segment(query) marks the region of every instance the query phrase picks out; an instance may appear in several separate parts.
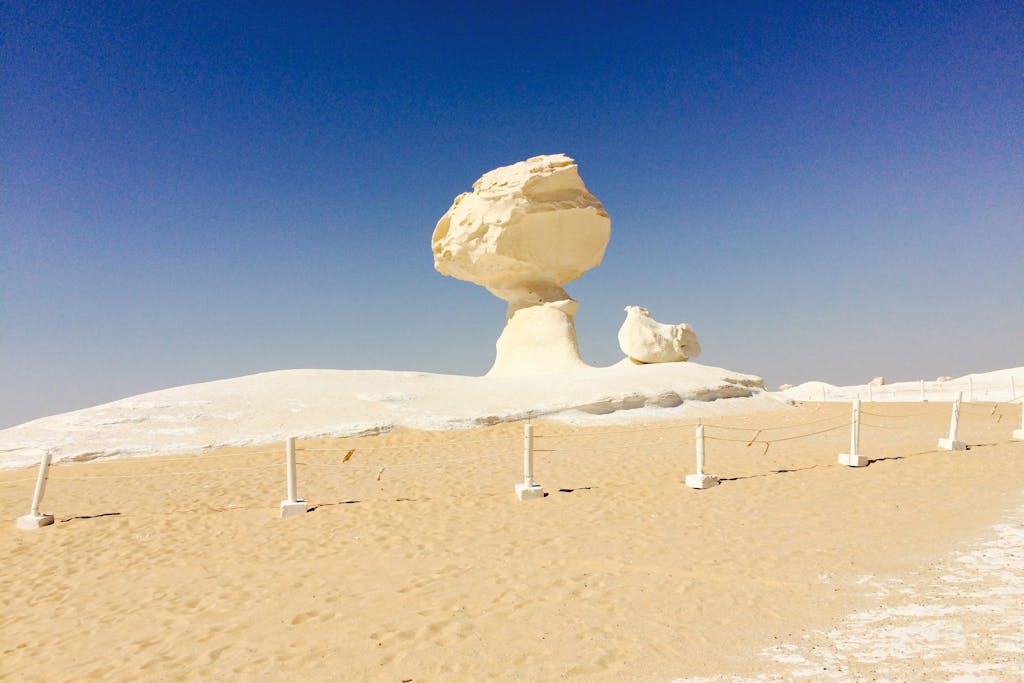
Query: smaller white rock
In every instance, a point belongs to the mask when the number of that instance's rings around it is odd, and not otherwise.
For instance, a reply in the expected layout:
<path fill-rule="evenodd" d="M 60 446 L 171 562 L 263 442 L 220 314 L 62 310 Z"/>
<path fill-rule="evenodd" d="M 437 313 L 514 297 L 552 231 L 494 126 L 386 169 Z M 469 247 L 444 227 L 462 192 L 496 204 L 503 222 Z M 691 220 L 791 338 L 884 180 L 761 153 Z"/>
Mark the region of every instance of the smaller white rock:
<path fill-rule="evenodd" d="M 659 323 L 651 317 L 648 309 L 637 306 L 628 306 L 624 309 L 627 314 L 626 319 L 618 333 L 619 346 L 627 356 L 638 363 L 658 363 L 686 361 L 699 355 L 701 350 L 695 333 L 689 325 L 684 323 L 674 325 Z"/>
<path fill-rule="evenodd" d="M 884 386 L 886 383 L 884 376 L 878 376 L 869 381 L 867 385 L 874 386 Z"/>
<path fill-rule="evenodd" d="M 938 376 L 935 381 L 938 382 L 945 382 L 952 381 L 954 378 L 950 376 Z"/>
<path fill-rule="evenodd" d="M 794 386 L 795 385 L 791 384 L 786 383 L 788 384 L 783 384 L 778 387 L 778 391 L 786 391 L 793 388 Z"/>

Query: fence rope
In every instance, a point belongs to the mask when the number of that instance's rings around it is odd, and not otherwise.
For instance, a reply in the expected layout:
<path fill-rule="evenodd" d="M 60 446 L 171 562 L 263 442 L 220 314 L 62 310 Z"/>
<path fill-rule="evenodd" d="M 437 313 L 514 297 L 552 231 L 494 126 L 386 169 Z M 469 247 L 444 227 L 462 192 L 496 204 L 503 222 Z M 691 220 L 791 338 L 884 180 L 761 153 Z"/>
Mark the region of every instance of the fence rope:
<path fill-rule="evenodd" d="M 296 452 L 317 453 L 345 452 L 354 448 L 362 451 L 385 450 L 403 450 L 433 448 L 445 446 L 488 445 L 494 446 L 514 442 L 515 438 L 505 438 L 493 441 L 484 440 L 468 441 L 451 441 L 402 445 L 356 446 L 313 448 L 296 446 Z"/>
<path fill-rule="evenodd" d="M 902 425 L 882 425 L 874 424 L 861 420 L 859 426 L 879 429 L 892 430 L 901 430 L 906 428 Z"/>
<path fill-rule="evenodd" d="M 889 415 L 867 411 L 862 409 L 861 411 L 861 415 L 871 416 L 886 419 L 900 419 L 933 416 L 938 415 L 938 413 L 933 414 L 925 412 L 917 413 L 893 415 Z"/>
<path fill-rule="evenodd" d="M 280 450 L 264 450 L 260 451 L 247 451 L 239 453 L 209 454 L 204 454 L 200 453 L 193 456 L 166 458 L 159 456 L 153 458 L 149 458 L 145 456 L 121 459 L 118 460 L 104 459 L 84 462 L 114 462 L 126 460 L 145 460 L 149 462 L 158 463 L 195 461 L 197 458 L 206 460 L 211 459 L 218 459 L 228 457 L 243 457 L 275 455 L 276 456 L 280 454 Z M 70 464 L 83 461 L 74 461 L 66 464 Z"/>
<path fill-rule="evenodd" d="M 706 428 L 739 431 L 775 431 L 791 429 L 834 421 L 841 419 L 849 422 L 849 414 L 843 413 L 791 425 L 781 425 L 773 427 L 746 427 L 726 425 L 720 425 L 703 422 L 700 423 Z"/>
<path fill-rule="evenodd" d="M 112 479 L 155 478 L 170 476 L 203 475 L 211 473 L 226 472 L 248 471 L 281 467 L 280 463 L 271 464 L 234 468 L 227 468 L 207 470 L 193 470 L 174 472 L 131 474 L 92 475 L 80 476 L 68 476 L 61 474 L 54 477 L 55 467 L 50 470 L 49 481 L 84 481 L 89 480 Z"/>
<path fill-rule="evenodd" d="M 778 438 L 749 440 L 745 439 L 732 439 L 723 437 L 707 436 L 705 438 L 718 441 L 741 443 L 747 444 L 748 446 L 754 443 L 758 443 L 769 444 L 806 438 L 827 433 L 841 429 L 845 429 L 849 427 L 849 421 L 845 423 L 811 433 Z"/>
<path fill-rule="evenodd" d="M 994 404 L 990 410 L 986 407 L 968 402 L 964 402 L 960 404 L 963 412 L 966 407 L 966 412 L 973 412 L 976 414 L 986 413 L 990 416 L 995 414 L 999 407 L 999 403 Z"/>
<path fill-rule="evenodd" d="M 649 427 L 599 432 L 569 432 L 562 434 L 535 434 L 533 439 L 555 438 L 592 437 L 599 436 L 623 434 L 632 434 L 656 431 L 688 430 L 693 428 L 689 425 L 677 425 L 658 427 Z"/>
<path fill-rule="evenodd" d="M 662 427 L 649 427 L 597 432 L 573 432 L 562 434 L 535 434 L 533 439 L 556 438 L 590 437 L 623 434 L 634 434 L 655 431 L 692 430 L 694 426 L 689 424 L 681 425 L 676 424 Z M 741 431 L 761 431 L 795 429 L 804 426 L 808 426 L 838 419 L 849 419 L 844 415 L 834 415 L 791 425 L 783 425 L 775 427 L 747 427 L 704 423 L 701 418 L 697 418 L 699 423 L 708 428 Z"/>
<path fill-rule="evenodd" d="M 19 484 L 19 483 L 32 482 L 36 482 L 36 477 L 32 477 L 30 478 L 25 478 L 21 479 L 4 481 L 0 481 L 0 485 Z"/>
<path fill-rule="evenodd" d="M 624 446 L 620 444 L 603 446 L 575 446 L 566 448 L 540 449 L 534 449 L 533 453 L 574 453 L 582 451 L 588 452 L 593 451 L 622 450 Z M 642 442 L 638 444 L 629 444 L 629 448 L 675 448 L 679 445 L 689 443 L 693 441 L 693 436 L 685 439 L 666 441 L 655 441 Z"/>
<path fill-rule="evenodd" d="M 297 464 L 307 467 L 334 468 L 340 468 L 354 470 L 376 470 L 382 467 L 389 469 L 412 469 L 424 467 L 432 467 L 491 459 L 503 456 L 507 457 L 509 453 L 504 452 L 460 458 L 422 462 L 411 462 L 382 464 L 351 464 L 347 462 L 322 463 L 310 462 L 297 462 Z"/>
<path fill-rule="evenodd" d="M 280 450 L 262 450 L 260 451 L 247 451 L 239 453 L 215 454 L 206 454 L 200 453 L 190 456 L 178 457 L 148 456 L 144 455 L 121 458 L 114 457 L 98 458 L 86 460 L 77 460 L 73 457 L 53 462 L 51 466 L 55 468 L 94 464 L 134 462 L 142 462 L 147 464 L 156 465 L 173 462 L 194 462 L 198 460 L 207 460 L 228 457 L 241 457 L 280 456 Z M 37 462 L 25 468 L 38 467 Z M 0 482 L 0 486 L 7 483 L 15 483 L 14 481 Z M 19 482 L 28 480 L 15 480 Z M 30 481 L 36 481 L 33 477 Z"/>

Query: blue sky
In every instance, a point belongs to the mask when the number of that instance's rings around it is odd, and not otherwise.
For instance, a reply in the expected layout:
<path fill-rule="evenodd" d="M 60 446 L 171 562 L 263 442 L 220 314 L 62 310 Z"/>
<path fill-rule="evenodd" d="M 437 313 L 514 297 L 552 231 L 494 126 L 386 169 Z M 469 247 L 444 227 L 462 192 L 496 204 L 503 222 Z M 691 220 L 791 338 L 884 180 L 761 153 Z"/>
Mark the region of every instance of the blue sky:
<path fill-rule="evenodd" d="M 400 369 L 477 374 L 487 371 L 504 318 L 504 304 L 480 288 L 433 271 L 430 232 L 453 198 L 487 170 L 543 153 L 567 152 L 612 216 L 612 237 L 603 264 L 565 288 L 582 303 L 576 324 L 585 361 L 607 365 L 622 358 L 615 337 L 627 304 L 646 305 L 658 320 L 693 324 L 705 351 L 698 361 L 762 375 L 770 386 L 813 379 L 852 384 L 879 374 L 907 380 L 1024 365 L 1024 8 L 1020 3 L 738 3 L 518 3 L 514 5 L 407 3 L 312 3 L 45 3 L 15 1 L 0 8 L 0 427 L 164 387 L 284 368 Z"/>

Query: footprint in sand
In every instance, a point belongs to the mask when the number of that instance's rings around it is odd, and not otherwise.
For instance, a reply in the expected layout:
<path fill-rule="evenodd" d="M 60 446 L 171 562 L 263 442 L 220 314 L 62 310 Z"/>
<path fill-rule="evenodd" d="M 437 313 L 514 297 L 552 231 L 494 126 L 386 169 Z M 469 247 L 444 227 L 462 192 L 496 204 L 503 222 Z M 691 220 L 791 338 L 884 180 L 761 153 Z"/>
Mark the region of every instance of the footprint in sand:
<path fill-rule="evenodd" d="M 299 625 L 311 619 L 315 618 L 319 616 L 319 612 L 315 611 L 308 611 L 297 614 L 292 620 L 291 623 L 293 625 Z"/>

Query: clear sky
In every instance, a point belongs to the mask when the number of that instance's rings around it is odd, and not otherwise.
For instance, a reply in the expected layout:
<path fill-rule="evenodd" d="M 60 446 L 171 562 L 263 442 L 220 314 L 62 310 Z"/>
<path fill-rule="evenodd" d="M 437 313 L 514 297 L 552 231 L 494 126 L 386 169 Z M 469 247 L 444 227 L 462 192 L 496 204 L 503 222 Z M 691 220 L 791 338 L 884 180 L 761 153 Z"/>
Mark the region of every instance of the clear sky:
<path fill-rule="evenodd" d="M 453 199 L 485 171 L 543 153 L 568 153 L 612 217 L 612 236 L 603 265 L 565 287 L 581 304 L 576 324 L 585 361 L 603 365 L 622 358 L 615 338 L 627 304 L 645 305 L 661 322 L 690 322 L 705 349 L 698 361 L 761 375 L 770 386 L 819 379 L 836 383 L 925 378 L 1024 365 L 1024 6 L 1020 2 L 936 3 L 437 3 L 260 3 L 40 2 L 13 0 L 0 11 L 0 426 L 171 386 L 285 368 L 400 369 L 476 374 L 487 371 L 504 319 L 504 304 L 473 284 L 443 277 L 432 268 L 430 233 Z"/>

